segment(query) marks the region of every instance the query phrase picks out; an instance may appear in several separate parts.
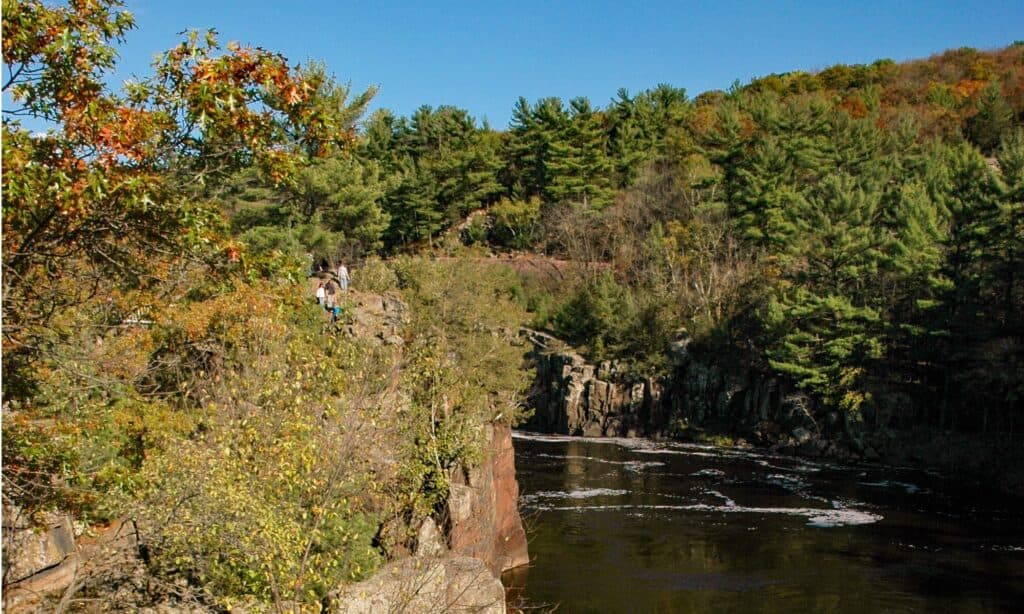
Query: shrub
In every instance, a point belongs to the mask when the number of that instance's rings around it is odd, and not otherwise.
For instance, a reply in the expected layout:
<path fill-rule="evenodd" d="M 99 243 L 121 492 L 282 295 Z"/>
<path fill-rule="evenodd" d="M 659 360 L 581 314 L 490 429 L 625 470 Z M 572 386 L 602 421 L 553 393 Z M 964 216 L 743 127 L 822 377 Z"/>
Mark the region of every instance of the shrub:
<path fill-rule="evenodd" d="M 249 594 L 266 601 L 318 602 L 332 587 L 367 576 L 383 559 L 373 540 L 388 505 L 382 493 L 390 490 L 390 462 L 381 451 L 394 445 L 381 418 L 382 406 L 372 400 L 384 380 L 376 366 L 382 357 L 349 341 L 290 333 L 238 350 L 238 367 L 224 373 L 217 384 L 204 389 L 204 407 L 197 417 L 201 426 L 194 434 L 146 463 L 144 476 L 147 487 L 137 509 L 156 573 L 187 578 L 204 586 L 226 604 L 231 598 Z"/>
<path fill-rule="evenodd" d="M 489 237 L 495 243 L 516 249 L 526 249 L 532 247 L 538 240 L 538 230 L 540 221 L 541 203 L 539 199 L 535 197 L 528 200 L 512 200 L 504 198 L 490 209 L 491 222 Z"/>
<path fill-rule="evenodd" d="M 483 243 L 488 239 L 489 229 L 487 221 L 483 216 L 474 216 L 468 225 L 462 230 L 462 240 L 465 245 L 474 245 Z"/>
<path fill-rule="evenodd" d="M 393 269 L 384 261 L 376 257 L 371 257 L 366 260 L 358 267 L 358 271 L 351 271 L 353 286 L 367 292 L 382 293 L 397 289 L 399 281 Z"/>

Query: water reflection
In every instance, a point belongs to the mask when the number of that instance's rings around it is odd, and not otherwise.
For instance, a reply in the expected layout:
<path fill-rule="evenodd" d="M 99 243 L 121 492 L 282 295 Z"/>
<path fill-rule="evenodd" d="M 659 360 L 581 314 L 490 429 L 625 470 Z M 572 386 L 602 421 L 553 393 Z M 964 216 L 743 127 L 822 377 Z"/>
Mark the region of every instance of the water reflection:
<path fill-rule="evenodd" d="M 1018 611 L 1024 602 L 1024 514 L 1019 501 L 990 496 L 920 472 L 869 467 L 851 467 L 692 445 L 660 444 L 638 440 L 594 440 L 520 435 L 515 440 L 522 509 L 530 535 L 531 565 L 505 577 L 511 597 L 532 605 L 558 604 L 557 612 L 687 612 L 726 611 L 783 612 L 943 611 L 974 612 Z"/>

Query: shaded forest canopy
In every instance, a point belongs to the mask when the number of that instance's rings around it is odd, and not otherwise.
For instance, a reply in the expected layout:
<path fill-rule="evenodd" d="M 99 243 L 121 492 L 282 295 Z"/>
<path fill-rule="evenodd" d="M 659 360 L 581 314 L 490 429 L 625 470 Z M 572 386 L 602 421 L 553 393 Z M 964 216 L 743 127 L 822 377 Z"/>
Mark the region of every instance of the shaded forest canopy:
<path fill-rule="evenodd" d="M 814 412 L 841 412 L 850 428 L 907 429 L 923 426 L 974 433 L 1019 434 L 1024 422 L 1024 43 L 991 52 L 962 48 L 908 63 L 879 62 L 770 76 L 693 98 L 666 84 L 635 94 L 620 90 L 604 108 L 583 99 L 517 100 L 509 129 L 497 132 L 456 107 L 421 108 L 409 118 L 382 111 L 363 117 L 374 91 L 352 92 L 319 63 L 295 67 L 278 54 L 194 33 L 158 59 L 152 76 L 113 93 L 103 81 L 134 22 L 116 0 L 47 5 L 31 0 L 3 2 L 4 91 L 14 103 L 3 111 L 3 502 L 33 514 L 60 508 L 90 523 L 131 515 L 144 526 L 156 588 L 180 594 L 183 579 L 196 600 L 225 606 L 242 594 L 264 601 L 318 603 L 330 589 L 363 577 L 409 542 L 414 519 L 441 513 L 450 470 L 477 462 L 482 424 L 520 421 L 527 378 L 513 334 L 523 324 L 550 329 L 597 359 L 620 358 L 640 376 L 667 372 L 669 345 L 681 338 L 719 360 L 788 379 L 815 399 Z M 305 287 L 311 257 L 351 262 L 356 290 L 399 294 L 409 305 L 411 322 L 394 352 L 331 333 Z M 478 262 L 495 250 L 527 252 L 559 262 L 552 277 L 520 276 Z M 28 116 L 56 126 L 47 135 L 32 135 L 19 119 Z"/>

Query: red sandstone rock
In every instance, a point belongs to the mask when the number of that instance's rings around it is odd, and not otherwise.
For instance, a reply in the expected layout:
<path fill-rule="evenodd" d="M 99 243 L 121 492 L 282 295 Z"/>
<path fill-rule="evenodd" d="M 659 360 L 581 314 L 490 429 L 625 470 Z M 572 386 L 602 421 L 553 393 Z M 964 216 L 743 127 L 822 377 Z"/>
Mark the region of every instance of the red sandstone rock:
<path fill-rule="evenodd" d="M 469 471 L 467 484 L 463 471 L 455 471 L 448 506 L 450 518 L 450 541 L 453 554 L 480 558 L 496 576 L 505 570 L 528 563 L 527 542 L 518 509 L 518 484 L 515 477 L 514 454 L 510 427 L 503 425 L 494 425 L 485 459 L 481 465 Z"/>

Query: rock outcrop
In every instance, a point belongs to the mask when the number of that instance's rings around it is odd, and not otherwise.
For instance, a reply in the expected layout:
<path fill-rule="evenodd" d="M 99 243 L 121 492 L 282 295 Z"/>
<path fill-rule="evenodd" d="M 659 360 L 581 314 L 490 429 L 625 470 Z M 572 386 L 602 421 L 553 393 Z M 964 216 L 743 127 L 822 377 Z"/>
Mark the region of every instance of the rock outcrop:
<path fill-rule="evenodd" d="M 536 366 L 536 377 L 531 396 L 535 413 L 527 427 L 544 432 L 587 436 L 666 437 L 678 436 L 691 427 L 714 429 L 741 434 L 763 444 L 783 442 L 788 444 L 793 431 L 820 434 L 836 425 L 822 425 L 814 422 L 810 398 L 791 388 L 783 381 L 752 370 L 736 372 L 696 359 L 688 353 L 686 342 L 677 343 L 672 349 L 673 368 L 667 377 L 637 380 L 621 370 L 617 363 L 609 361 L 594 365 L 553 337 L 534 331 L 524 331 L 533 346 L 532 357 Z"/>
<path fill-rule="evenodd" d="M 528 563 L 526 536 L 518 510 L 518 484 L 516 480 L 511 430 L 508 426 L 496 424 L 489 430 L 487 452 L 484 462 L 468 471 L 458 470 L 453 472 L 448 504 L 450 548 L 455 555 L 475 557 L 483 561 L 495 576 L 500 576 L 501 572 Z"/>
<path fill-rule="evenodd" d="M 74 581 L 78 568 L 78 557 L 75 535 L 71 517 L 65 514 L 45 513 L 36 522 L 32 522 L 16 506 L 3 506 L 3 565 L 4 609 L 10 611 L 27 611 L 35 607 L 42 596 L 66 589 Z"/>
<path fill-rule="evenodd" d="M 506 610 L 504 587 L 480 559 L 469 557 L 430 558 L 414 557 L 393 562 L 383 567 L 370 579 L 347 587 L 329 597 L 326 611 L 338 614 L 373 614 L 397 612 L 440 612 L 486 614 L 504 614 Z"/>
<path fill-rule="evenodd" d="M 505 591 L 499 579 L 501 572 L 528 563 L 526 536 L 518 510 L 518 484 L 516 480 L 511 432 L 508 426 L 497 424 L 485 428 L 486 445 L 483 461 L 471 469 L 455 468 L 450 475 L 451 485 L 447 507 L 448 517 L 443 530 L 429 517 L 419 524 L 413 555 L 385 565 L 371 579 L 341 589 L 330 596 L 327 611 L 348 614 L 367 614 L 381 612 L 466 612 L 500 614 L 505 612 Z"/>
<path fill-rule="evenodd" d="M 393 294 L 377 294 L 354 291 L 340 294 L 343 305 L 351 305 L 351 312 L 342 316 L 348 322 L 344 327 L 346 334 L 361 339 L 387 345 L 403 345 L 402 329 L 407 321 L 407 306 Z"/>
<path fill-rule="evenodd" d="M 29 612 L 45 610 L 48 598 L 55 603 L 60 596 L 72 594 L 85 579 L 108 576 L 112 569 L 129 570 L 138 565 L 136 527 L 131 521 L 119 520 L 100 526 L 91 527 L 87 534 L 77 534 L 71 516 L 66 514 L 44 513 L 34 522 L 30 522 L 15 506 L 5 506 L 3 514 L 4 554 L 4 610 L 10 612 Z"/>

